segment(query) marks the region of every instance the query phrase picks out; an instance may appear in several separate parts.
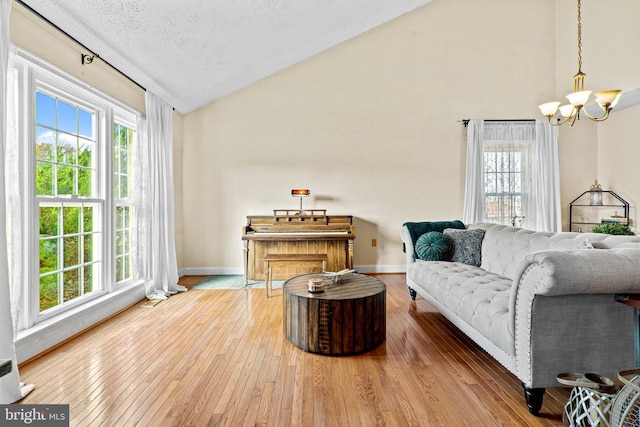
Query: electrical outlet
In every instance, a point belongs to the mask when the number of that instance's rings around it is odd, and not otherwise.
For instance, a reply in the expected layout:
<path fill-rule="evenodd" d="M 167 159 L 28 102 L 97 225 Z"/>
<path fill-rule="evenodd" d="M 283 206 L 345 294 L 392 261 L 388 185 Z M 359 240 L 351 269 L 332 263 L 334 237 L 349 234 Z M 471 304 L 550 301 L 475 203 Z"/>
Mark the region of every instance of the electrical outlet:
<path fill-rule="evenodd" d="M 377 245 L 377 239 L 373 238 L 371 241 L 371 245 L 372 247 L 376 247 Z"/>

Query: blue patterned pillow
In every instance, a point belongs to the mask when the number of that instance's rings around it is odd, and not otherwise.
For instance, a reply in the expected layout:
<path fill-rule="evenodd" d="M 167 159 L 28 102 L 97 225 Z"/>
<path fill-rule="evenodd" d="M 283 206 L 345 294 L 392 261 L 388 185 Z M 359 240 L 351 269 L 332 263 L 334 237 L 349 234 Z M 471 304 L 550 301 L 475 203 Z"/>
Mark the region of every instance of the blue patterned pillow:
<path fill-rule="evenodd" d="M 445 229 L 442 233 L 451 239 L 453 244 L 453 255 L 450 261 L 463 263 L 474 266 L 480 267 L 481 263 L 481 248 L 484 235 L 484 230 L 480 229 L 463 230 L 455 229 Z"/>
<path fill-rule="evenodd" d="M 448 260 L 451 255 L 452 246 L 449 238 L 440 232 L 432 231 L 433 232 L 428 232 L 421 235 L 416 242 L 415 247 L 416 255 L 421 259 L 427 261 L 441 261 Z"/>

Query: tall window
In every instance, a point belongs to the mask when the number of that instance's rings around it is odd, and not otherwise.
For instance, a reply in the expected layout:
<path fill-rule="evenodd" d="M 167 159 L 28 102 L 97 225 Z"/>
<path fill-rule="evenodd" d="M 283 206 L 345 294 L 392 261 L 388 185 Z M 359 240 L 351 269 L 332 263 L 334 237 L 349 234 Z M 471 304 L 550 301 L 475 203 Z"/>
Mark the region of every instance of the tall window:
<path fill-rule="evenodd" d="M 116 122 L 113 127 L 114 153 L 114 195 L 116 208 L 116 282 L 121 282 L 131 278 L 131 226 L 133 195 L 133 152 L 135 137 L 135 131 L 125 125 Z"/>
<path fill-rule="evenodd" d="M 97 162 L 94 155 L 96 151 L 95 113 L 74 103 L 66 102 L 54 95 L 35 91 L 35 190 L 39 216 L 39 310 L 43 311 L 101 289 L 99 272 L 102 262 L 102 255 L 96 243 L 100 241 L 101 227 L 93 222 L 101 203 L 96 197 Z"/>
<path fill-rule="evenodd" d="M 23 294 L 29 308 L 20 312 L 22 328 L 27 328 L 40 321 L 114 291 L 133 278 L 131 252 L 134 156 L 136 125 L 136 115 L 134 111 L 21 51 L 15 60 L 16 92 L 19 98 L 19 139 L 29 142 L 21 153 L 25 174 L 21 180 L 29 226 L 24 241 L 37 243 L 37 247 L 29 243 L 23 247 L 23 256 L 30 264 L 25 274 Z"/>

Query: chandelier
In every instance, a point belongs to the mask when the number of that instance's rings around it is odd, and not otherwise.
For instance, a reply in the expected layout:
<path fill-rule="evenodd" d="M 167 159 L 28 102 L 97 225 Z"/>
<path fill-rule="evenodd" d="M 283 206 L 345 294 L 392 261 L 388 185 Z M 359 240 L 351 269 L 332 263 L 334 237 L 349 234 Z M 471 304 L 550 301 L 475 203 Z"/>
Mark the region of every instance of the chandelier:
<path fill-rule="evenodd" d="M 551 102 L 545 103 L 539 106 L 541 111 L 548 119 L 550 124 L 555 125 L 561 125 L 565 123 L 572 127 L 577 119 L 579 120 L 581 112 L 590 119 L 597 122 L 606 120 L 609 116 L 610 111 L 614 108 L 620 97 L 621 90 L 608 90 L 594 93 L 596 101 L 602 110 L 602 114 L 593 116 L 588 112 L 585 106 L 592 92 L 584 89 L 584 81 L 586 74 L 582 72 L 582 61 L 581 18 L 581 0 L 577 0 L 577 7 L 578 13 L 577 17 L 578 63 L 578 71 L 574 78 L 574 91 L 565 97 L 569 100 L 569 104 L 561 105 L 561 102 Z M 557 122 L 552 119 L 554 119 L 558 110 L 561 112 Z"/>

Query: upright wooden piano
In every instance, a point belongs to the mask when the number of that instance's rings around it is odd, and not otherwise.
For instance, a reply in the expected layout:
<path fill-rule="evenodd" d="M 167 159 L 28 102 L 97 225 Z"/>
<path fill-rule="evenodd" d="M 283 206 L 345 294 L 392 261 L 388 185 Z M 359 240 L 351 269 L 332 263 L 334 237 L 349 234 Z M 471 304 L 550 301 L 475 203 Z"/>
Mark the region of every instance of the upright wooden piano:
<path fill-rule="evenodd" d="M 353 216 L 327 216 L 325 210 L 274 210 L 273 216 L 247 216 L 247 225 L 243 227 L 242 236 L 244 255 L 245 280 L 264 280 L 264 257 L 271 254 L 323 254 L 327 256 L 326 267 L 327 271 L 338 271 L 353 267 L 353 242 L 355 238 L 355 231 L 352 221 Z M 313 271 L 310 265 L 299 262 L 273 271 L 273 280 L 284 280 L 299 274 L 303 274 Z"/>

